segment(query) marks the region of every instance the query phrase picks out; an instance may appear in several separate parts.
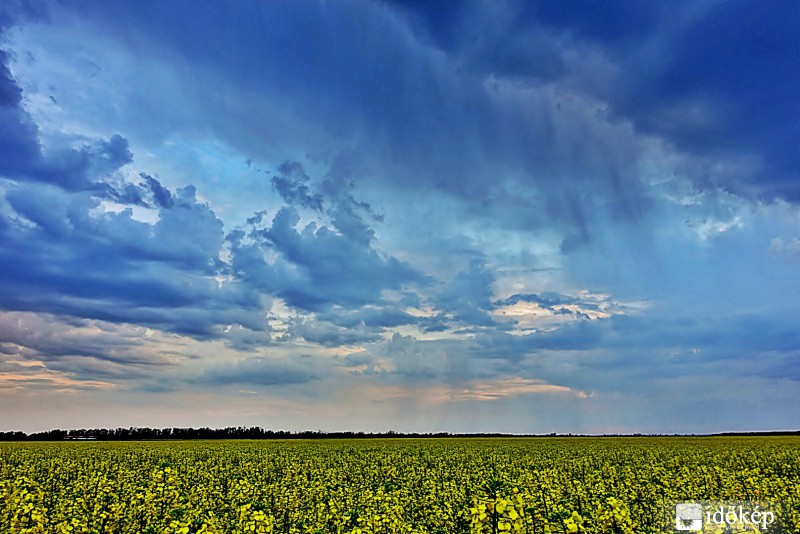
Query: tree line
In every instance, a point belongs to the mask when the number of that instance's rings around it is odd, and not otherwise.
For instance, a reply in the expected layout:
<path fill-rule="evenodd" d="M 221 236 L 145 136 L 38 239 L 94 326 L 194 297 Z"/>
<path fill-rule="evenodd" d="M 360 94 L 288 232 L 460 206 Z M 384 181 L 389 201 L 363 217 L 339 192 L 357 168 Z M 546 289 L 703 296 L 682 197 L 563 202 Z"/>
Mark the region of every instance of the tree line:
<path fill-rule="evenodd" d="M 300 432 L 266 430 L 260 427 L 241 427 L 207 428 L 160 428 L 138 427 L 107 429 L 80 429 L 66 430 L 56 429 L 44 432 L 27 433 L 19 431 L 0 432 L 0 441 L 50 441 L 73 440 L 124 441 L 153 440 L 209 440 L 242 439 L 268 440 L 273 439 L 363 439 L 386 438 L 431 438 L 464 437 L 486 438 L 495 437 L 590 437 L 703 436 L 775 436 L 800 435 L 800 430 L 767 432 L 730 432 L 714 434 L 607 434 L 603 436 L 579 434 L 530 434 L 524 435 L 496 433 L 403 433 L 391 431 L 381 433 L 344 431 L 337 432 L 311 431 L 298 431 Z"/>
<path fill-rule="evenodd" d="M 266 430 L 260 427 L 192 428 L 164 428 L 133 427 L 129 428 L 103 429 L 83 429 L 63 430 L 59 429 L 28 434 L 20 431 L 0 432 L 0 441 L 50 441 L 90 439 L 109 441 L 142 440 L 187 440 L 206 439 L 210 440 L 229 439 L 354 439 L 362 438 L 423 437 L 448 437 L 453 435 L 448 433 L 400 433 L 389 431 L 384 433 L 303 431 L 298 432 Z M 487 437 L 502 436 L 502 434 L 474 434 Z"/>

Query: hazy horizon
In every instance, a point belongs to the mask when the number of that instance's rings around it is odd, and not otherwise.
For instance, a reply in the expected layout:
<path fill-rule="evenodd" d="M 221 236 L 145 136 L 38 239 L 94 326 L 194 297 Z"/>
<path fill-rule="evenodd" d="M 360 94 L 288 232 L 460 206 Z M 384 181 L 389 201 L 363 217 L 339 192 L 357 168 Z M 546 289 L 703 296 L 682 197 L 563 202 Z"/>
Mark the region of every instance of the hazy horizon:
<path fill-rule="evenodd" d="M 32 2 L 12 0 L 0 6 L 0 422 L 0 431 L 94 428 L 259 426 L 266 429 L 383 432 L 652 434 L 800 429 L 800 98 L 800 3 L 794 2 L 417 2 Z"/>

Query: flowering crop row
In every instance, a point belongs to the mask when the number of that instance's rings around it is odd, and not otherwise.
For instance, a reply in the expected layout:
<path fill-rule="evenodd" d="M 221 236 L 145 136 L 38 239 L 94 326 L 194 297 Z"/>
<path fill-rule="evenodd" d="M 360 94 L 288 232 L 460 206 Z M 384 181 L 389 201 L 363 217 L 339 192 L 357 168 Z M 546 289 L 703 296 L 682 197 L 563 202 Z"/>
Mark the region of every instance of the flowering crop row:
<path fill-rule="evenodd" d="M 800 532 L 800 438 L 523 438 L 501 439 L 266 441 L 216 441 L 121 443 L 108 442 L 0 444 L 0 532 L 23 533 L 394 533 L 614 533 L 619 534 L 671 532 L 675 513 L 666 503 L 685 500 L 760 500 L 773 502 L 779 508 L 774 528 L 789 533 Z"/>

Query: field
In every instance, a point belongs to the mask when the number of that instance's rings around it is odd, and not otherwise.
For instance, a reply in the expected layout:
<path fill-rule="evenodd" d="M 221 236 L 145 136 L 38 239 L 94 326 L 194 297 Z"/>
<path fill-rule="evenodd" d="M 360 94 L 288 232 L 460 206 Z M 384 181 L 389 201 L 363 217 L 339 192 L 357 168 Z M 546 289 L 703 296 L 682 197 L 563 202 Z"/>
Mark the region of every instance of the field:
<path fill-rule="evenodd" d="M 615 533 L 674 532 L 674 500 L 768 500 L 777 514 L 771 531 L 800 532 L 800 438 L 604 438 L 372 440 L 0 443 L 0 532 L 77 532 L 186 533 L 193 532 L 380 533 L 403 532 L 438 533 L 500 532 L 559 533 Z"/>

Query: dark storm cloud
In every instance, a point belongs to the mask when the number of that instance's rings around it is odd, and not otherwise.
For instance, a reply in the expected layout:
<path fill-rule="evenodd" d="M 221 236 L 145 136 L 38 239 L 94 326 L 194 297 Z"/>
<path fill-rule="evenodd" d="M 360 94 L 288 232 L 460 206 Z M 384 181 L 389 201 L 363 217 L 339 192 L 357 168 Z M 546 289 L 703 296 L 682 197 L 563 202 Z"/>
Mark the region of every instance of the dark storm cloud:
<path fill-rule="evenodd" d="M 0 49 L 0 125 L 0 152 L 3 156 L 0 160 L 0 173 L 9 176 L 18 176 L 23 175 L 31 169 L 33 162 L 37 162 L 41 157 L 37 134 L 37 129 L 30 117 L 21 107 L 22 91 L 12 76 L 8 66 L 8 53 Z"/>
<path fill-rule="evenodd" d="M 537 228 L 544 224 L 565 225 L 562 252 L 572 252 L 590 243 L 594 233 L 613 223 L 639 217 L 648 200 L 630 167 L 636 162 L 637 148 L 620 149 L 629 139 L 604 138 L 606 131 L 583 128 L 581 111 L 555 108 L 559 101 L 534 91 L 529 107 L 537 111 L 529 119 L 520 116 L 518 107 L 507 105 L 506 87 L 496 94 L 487 88 L 485 74 L 525 79 L 524 64 L 532 64 L 530 77 L 559 82 L 575 70 L 564 55 L 590 41 L 613 61 L 626 62 L 620 42 L 638 42 L 658 30 L 659 8 L 613 8 L 607 19 L 627 31 L 598 30 L 586 17 L 551 6 L 530 7 L 515 3 L 440 9 L 430 5 L 394 10 L 371 4 L 357 11 L 346 6 L 334 11 L 313 4 L 300 9 L 285 5 L 248 6 L 202 5 L 188 21 L 180 3 L 119 3 L 101 6 L 87 15 L 133 46 L 136 37 L 147 35 L 154 47 L 166 45 L 178 54 L 246 87 L 270 89 L 270 95 L 291 94 L 302 116 L 317 121 L 321 128 L 352 139 L 368 131 L 363 150 L 375 149 L 390 161 L 406 160 L 406 183 L 451 194 L 466 205 L 465 212 L 518 229 Z M 273 187 L 290 206 L 326 212 L 331 225 L 299 227 L 299 214 L 288 208 L 278 211 L 270 226 L 259 229 L 259 243 L 234 240 L 233 262 L 240 273 L 266 292 L 283 296 L 292 306 L 316 311 L 336 302 L 352 306 L 376 301 L 382 289 L 396 289 L 421 277 L 391 255 L 378 253 L 368 213 L 336 180 L 311 181 L 301 165 L 289 161 L 273 178 Z M 478 293 L 492 290 L 486 280 L 464 273 L 441 294 L 440 309 L 466 323 L 490 325 L 491 297 Z M 116 188 L 117 198 L 128 203 L 170 208 L 174 201 L 161 185 L 143 176 L 147 188 Z M 104 172 L 127 161 L 121 136 L 75 152 L 80 160 L 107 162 Z M 418 39 L 425 33 L 460 66 L 456 71 L 428 54 L 404 29 L 409 13 Z M 514 179 L 479 158 L 494 152 L 515 170 Z M 253 41 L 253 49 L 231 54 L 242 35 Z M 206 259 L 217 245 L 199 247 L 189 258 Z M 229 33 L 219 20 L 248 21 Z M 331 37 L 340 35 L 342 25 L 352 28 L 348 42 Z M 276 264 L 262 259 L 267 250 L 280 254 Z M 477 40 L 470 37 L 478 32 L 481 20 L 491 20 Z M 372 42 L 371 54 L 352 54 Z M 256 48 L 262 51 L 281 50 L 281 54 L 254 54 Z M 547 57 L 540 66 L 526 60 Z M 120 20 L 134 22 L 119 29 Z M 562 145 L 553 144 L 556 131 Z M 251 68 L 257 58 L 262 68 Z M 506 50 L 507 58 L 493 53 Z"/>
<path fill-rule="evenodd" d="M 215 273 L 216 259 L 223 241 L 222 223 L 207 206 L 196 202 L 192 186 L 179 190 L 175 208 L 161 210 L 158 222 L 152 225 L 135 219 L 130 209 L 94 215 L 100 204 L 97 198 L 87 193 L 71 193 L 49 186 L 34 184 L 21 184 L 8 189 L 6 200 L 15 213 L 36 226 L 19 225 L 15 232 L 8 232 L 7 239 L 22 250 L 32 251 L 43 246 L 41 242 L 50 238 L 50 251 L 42 250 L 41 257 L 58 257 L 58 252 L 89 257 L 99 265 L 112 266 L 118 261 L 151 261 L 172 264 L 189 272 L 202 273 Z M 54 237 L 67 239 L 64 243 L 52 241 Z M 145 270 L 153 265 L 144 264 L 140 267 Z M 115 252 L 103 255 L 103 250 Z"/>
<path fill-rule="evenodd" d="M 157 179 L 145 173 L 140 173 L 141 177 L 149 187 L 152 192 L 156 205 L 163 208 L 170 208 L 174 205 L 174 200 L 170 191 L 163 186 Z"/>
<path fill-rule="evenodd" d="M 114 197 L 114 190 L 102 179 L 132 161 L 132 154 L 128 148 L 128 140 L 119 135 L 115 134 L 108 140 L 99 140 L 91 144 L 86 144 L 78 149 L 63 149 L 52 153 L 45 154 L 40 163 L 26 173 L 15 177 L 23 181 L 27 177 L 56 185 L 68 191 L 92 191 L 101 196 Z"/>
<path fill-rule="evenodd" d="M 481 73 L 513 78 L 548 80 L 555 79 L 565 74 L 567 69 L 557 43 L 544 35 L 530 30 L 530 17 L 520 16 L 519 9 L 505 11 L 505 6 L 499 3 L 476 5 L 461 3 L 454 5 L 388 0 L 388 4 L 396 8 L 405 17 L 420 39 L 431 43 L 449 54 L 462 58 Z"/>
<path fill-rule="evenodd" d="M 610 219 L 642 218 L 648 199 L 633 171 L 639 151 L 635 140 L 597 125 L 596 111 L 584 104 L 560 109 L 562 97 L 552 88 L 516 86 L 491 69 L 492 57 L 505 47 L 506 26 L 514 19 L 504 4 L 463 8 L 471 30 L 482 35 L 477 40 L 457 30 L 463 41 L 476 43 L 463 58 L 451 50 L 452 58 L 434 52 L 417 33 L 409 32 L 407 18 L 381 4 L 341 5 L 332 10 L 322 4 L 274 4 L 239 6 L 212 3 L 192 7 L 193 17 L 186 19 L 181 3 L 118 3 L 95 6 L 80 16 L 85 23 L 139 55 L 178 58 L 198 68 L 184 81 L 181 69 L 171 69 L 182 92 L 177 100 L 169 91 L 146 91 L 122 105 L 121 109 L 144 109 L 164 120 L 146 120 L 141 113 L 130 117 L 130 125 L 149 134 L 157 121 L 160 139 L 170 137 L 164 128 L 189 126 L 190 131 L 214 131 L 214 135 L 258 160 L 274 160 L 276 150 L 307 153 L 316 162 L 332 162 L 345 152 L 361 159 L 372 172 L 353 175 L 358 189 L 369 189 L 371 203 L 388 195 L 397 199 L 388 209 L 423 198 L 453 199 L 466 217 L 494 227 L 530 232 L 550 225 L 581 239 L 571 238 L 570 244 L 586 244 L 592 237 L 590 229 Z M 319 194 L 328 199 L 325 182 L 339 186 L 334 179 L 311 184 L 292 172 L 275 174 L 273 187 L 291 205 L 319 210 Z M 554 66 L 562 43 L 545 32 L 530 39 L 522 34 L 507 68 L 514 71 L 547 48 Z M 361 208 L 341 201 L 325 206 L 341 232 L 352 223 L 351 236 L 359 229 L 364 240 L 373 238 L 368 224 L 352 214 Z M 75 16 L 68 8 L 52 7 L 53 17 L 68 20 Z M 248 21 L 231 33 L 219 20 Z M 232 90 L 259 97 L 247 100 L 229 98 Z M 423 236 L 414 231 L 408 240 L 418 246 Z M 436 227 L 440 215 L 435 213 L 426 225 Z M 251 44 L 246 48 L 237 47 L 240 38 Z M 559 73 L 564 67 L 541 67 Z M 483 19 L 493 22 L 482 31 Z M 348 39 L 339 38 L 346 28 Z"/>
<path fill-rule="evenodd" d="M 659 3 L 645 4 L 631 4 L 619 2 L 597 3 L 587 3 L 579 9 L 572 9 L 556 3 L 545 3 L 529 4 L 522 2 L 513 2 L 512 4 L 520 17 L 517 28 L 521 28 L 533 21 L 566 32 L 616 47 L 642 41 L 658 29 L 660 19 L 677 5 L 685 5 L 687 2 L 674 2 L 671 7 Z"/>
<path fill-rule="evenodd" d="M 332 225 L 341 233 L 351 239 L 367 245 L 374 239 L 374 231 L 365 219 L 381 222 L 383 218 L 374 212 L 368 203 L 357 200 L 352 193 L 354 185 L 351 172 L 345 164 L 334 162 L 323 181 L 314 185 L 301 163 L 294 161 L 286 161 L 279 166 L 279 173 L 272 177 L 273 188 L 288 205 L 323 212 L 323 207 L 328 206 L 324 210 L 331 220 Z"/>
<path fill-rule="evenodd" d="M 254 329 L 263 329 L 264 325 L 254 314 L 260 306 L 258 296 L 249 294 L 234 284 L 219 287 L 209 276 L 214 273 L 222 239 L 221 223 L 206 206 L 195 204 L 192 190 L 180 192 L 176 206 L 163 212 L 155 226 L 133 219 L 130 210 L 94 216 L 89 213 L 99 205 L 88 193 L 70 193 L 48 186 L 23 183 L 9 190 L 5 196 L 14 213 L 5 215 L 12 218 L 0 235 L 0 251 L 4 259 L 0 269 L 6 282 L 0 290 L 0 301 L 5 309 L 58 313 L 146 325 L 203 338 L 219 336 L 216 324 L 239 323 Z M 12 219 L 23 217 L 27 224 Z"/>
<path fill-rule="evenodd" d="M 251 220 L 255 225 L 249 235 L 252 242 L 244 242 L 244 232 L 234 232 L 229 237 L 232 247 L 234 272 L 255 286 L 281 297 L 291 306 L 308 311 L 320 310 L 331 304 L 351 307 L 380 302 L 382 290 L 399 289 L 406 285 L 424 283 L 424 277 L 410 266 L 394 257 L 383 255 L 373 248 L 371 241 L 372 230 L 352 211 L 345 210 L 346 216 L 336 211 L 332 227 L 311 222 L 299 229 L 300 217 L 295 208 L 287 206 L 276 212 L 269 227 L 262 225 L 264 213 Z M 264 252 L 272 250 L 280 254 L 271 264 L 265 259 Z"/>
<path fill-rule="evenodd" d="M 796 88 L 800 83 L 800 56 L 796 53 L 800 40 L 796 27 L 800 22 L 800 6 L 793 2 L 765 5 L 736 1 L 711 3 L 702 6 L 692 2 L 661 4 L 633 4 L 589 5 L 587 9 L 573 9 L 560 3 L 541 3 L 527 10 L 531 19 L 604 48 L 622 67 L 612 86 L 613 92 L 608 94 L 616 114 L 631 120 L 643 131 L 661 136 L 674 142 L 682 149 L 702 155 L 714 154 L 724 157 L 735 152 L 749 152 L 763 158 L 764 169 L 751 175 L 727 177 L 709 184 L 703 176 L 695 177 L 700 186 L 720 186 L 738 193 L 770 199 L 781 198 L 795 202 L 800 201 L 800 190 L 797 186 L 800 161 L 794 147 L 800 139 L 796 110 L 799 103 Z"/>
<path fill-rule="evenodd" d="M 260 290 L 280 297 L 291 307 L 304 312 L 314 312 L 314 317 L 292 319 L 286 339 L 302 339 L 329 347 L 377 341 L 384 329 L 418 322 L 401 308 L 411 303 L 385 301 L 383 291 L 427 284 L 429 280 L 406 263 L 380 253 L 375 247 L 375 232 L 370 223 L 383 220 L 367 203 L 354 198 L 350 173 L 341 165 L 334 165 L 321 182 L 312 181 L 300 163 L 289 161 L 280 166 L 279 175 L 273 178 L 273 185 L 287 205 L 277 211 L 268 227 L 268 213 L 260 212 L 248 219 L 248 231 L 236 230 L 227 237 L 231 245 L 233 273 Z M 297 208 L 305 208 L 326 216 L 330 224 L 310 222 L 299 228 L 301 218 Z M 270 261 L 267 255 L 278 255 Z"/>
<path fill-rule="evenodd" d="M 99 140 L 76 149 L 64 148 L 43 152 L 38 135 L 38 129 L 29 114 L 22 106 L 22 91 L 8 68 L 8 53 L 0 49 L 0 144 L 0 175 L 19 180 L 32 180 L 52 183 L 70 191 L 91 190 L 103 193 L 106 187 L 100 179 L 132 161 L 128 140 L 116 133 L 107 140 Z"/>
<path fill-rule="evenodd" d="M 175 201 L 170 191 L 160 183 L 159 179 L 142 172 L 138 174 L 143 183 L 131 183 L 120 179 L 110 183 L 105 183 L 102 195 L 95 191 L 96 195 L 101 196 L 123 205 L 138 206 L 155 209 L 173 207 Z"/>
<path fill-rule="evenodd" d="M 529 81 L 566 79 L 576 67 L 564 57 L 570 49 L 592 48 L 603 53 L 616 68 L 603 83 L 595 79 L 582 87 L 611 105 L 613 116 L 631 121 L 641 130 L 675 143 L 682 150 L 702 156 L 730 157 L 744 152 L 762 158 L 763 169 L 748 174 L 717 177 L 692 176 L 700 187 L 721 187 L 747 196 L 800 201 L 797 170 L 800 164 L 795 148 L 800 140 L 796 109 L 800 101 L 795 90 L 800 83 L 800 36 L 796 30 L 800 20 L 800 7 L 795 1 L 768 5 L 740 1 L 699 4 L 694 2 L 648 3 L 588 3 L 580 7 L 558 2 L 471 4 L 452 9 L 426 3 L 396 3 L 420 34 L 480 72 Z"/>
<path fill-rule="evenodd" d="M 435 299 L 436 308 L 447 317 L 451 317 L 459 324 L 477 326 L 491 326 L 495 323 L 489 314 L 494 307 L 491 300 L 493 291 L 491 285 L 495 277 L 482 260 L 476 259 L 471 261 L 467 270 L 458 273 L 443 289 Z"/>
<path fill-rule="evenodd" d="M 312 194 L 309 185 L 310 178 L 305 172 L 301 164 L 297 162 L 285 162 L 279 168 L 279 174 L 272 177 L 272 185 L 275 190 L 288 204 L 292 205 L 296 204 L 300 206 L 320 211 L 322 210 L 322 196 L 318 193 Z"/>
<path fill-rule="evenodd" d="M 735 177 L 735 181 L 716 184 L 734 191 L 767 199 L 782 198 L 794 202 L 800 201 L 800 189 L 797 185 L 800 162 L 797 151 L 790 148 L 800 142 L 800 128 L 795 116 L 799 103 L 796 88 L 800 83 L 800 57 L 796 52 L 800 42 L 797 26 L 800 22 L 800 5 L 790 2 L 773 5 L 762 5 L 743 2 L 716 3 L 684 25 L 664 35 L 654 52 L 670 58 L 653 63 L 651 54 L 632 58 L 628 67 L 639 74 L 622 83 L 614 106 L 625 116 L 632 118 L 643 130 L 667 137 L 683 149 L 704 154 L 724 154 L 738 151 L 750 152 L 763 159 L 766 168 L 750 176 Z"/>
<path fill-rule="evenodd" d="M 647 129 L 644 123 L 650 116 L 669 122 L 668 114 L 654 107 L 688 108 L 689 118 L 700 113 L 680 99 L 652 97 L 664 85 L 656 81 L 670 76 L 672 42 L 690 50 L 694 41 L 687 30 L 710 23 L 712 14 L 692 17 L 687 3 L 672 11 L 655 6 L 615 6 L 600 12 L 610 28 L 590 24 L 592 17 L 560 6 L 531 6 L 520 3 L 471 4 L 450 9 L 418 4 L 395 9 L 375 4 L 331 10 L 317 5 L 193 6 L 193 18 L 185 20 L 180 3 L 118 3 L 93 9 L 89 16 L 107 31 L 133 46 L 165 47 L 244 89 L 262 92 L 276 103 L 289 94 L 296 125 L 308 123 L 369 158 L 379 159 L 383 173 L 369 177 L 377 191 L 397 192 L 400 180 L 422 196 L 443 193 L 457 199 L 471 217 L 484 218 L 488 224 L 526 232 L 548 226 L 564 233 L 561 251 L 568 254 L 586 246 L 609 225 L 646 219 L 655 202 L 636 171 L 642 148 L 618 123 L 625 119 L 667 141 L 678 139 L 667 125 Z M 762 197 L 791 196 L 791 173 L 750 172 L 712 173 L 712 163 L 687 177 L 703 187 L 749 188 Z M 228 142 L 257 154 L 247 124 L 259 122 L 250 106 L 239 109 L 221 94 L 205 93 L 201 86 L 196 97 L 206 104 L 225 102 L 227 107 L 205 115 Z M 303 180 L 279 172 L 272 185 L 290 204 L 320 210 L 319 193 Z M 734 97 L 721 90 L 702 97 L 703 106 L 727 107 Z M 728 122 L 712 121 L 712 126 L 686 126 L 706 140 L 710 128 L 729 129 Z M 345 204 L 329 207 L 343 228 L 350 217 Z M 703 157 L 709 152 L 700 145 L 680 144 L 686 153 Z M 785 139 L 761 143 L 752 150 L 797 144 Z M 708 55 L 727 46 L 728 36 L 708 44 Z M 231 33 L 218 20 L 248 21 Z M 629 50 L 647 50 L 655 42 L 653 56 L 639 57 Z M 446 56 L 427 53 L 429 41 L 442 49 Z M 565 90 L 538 85 L 536 80 L 565 86 Z M 235 44 L 244 37 L 252 46 L 243 50 Z M 286 139 L 292 128 L 275 126 Z M 692 63 L 689 54 L 680 56 L 680 65 Z M 337 149 L 324 148 L 321 157 L 330 157 Z M 339 39 L 343 27 L 349 29 L 347 40 Z M 683 82 L 690 90 L 691 77 L 683 76 Z M 118 20 L 136 22 L 120 28 Z M 491 159 L 503 161 L 503 170 Z"/>

